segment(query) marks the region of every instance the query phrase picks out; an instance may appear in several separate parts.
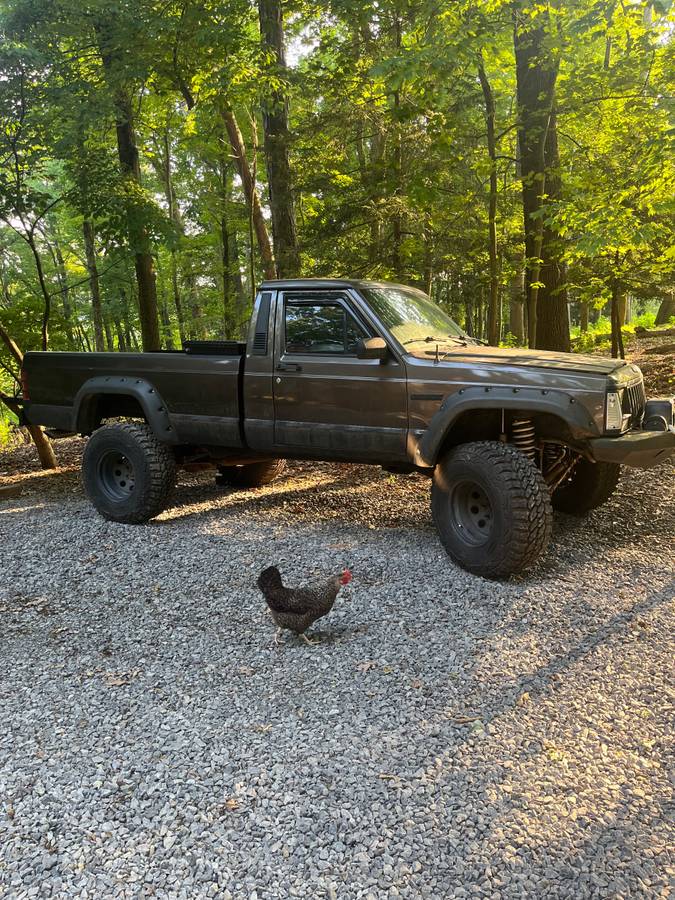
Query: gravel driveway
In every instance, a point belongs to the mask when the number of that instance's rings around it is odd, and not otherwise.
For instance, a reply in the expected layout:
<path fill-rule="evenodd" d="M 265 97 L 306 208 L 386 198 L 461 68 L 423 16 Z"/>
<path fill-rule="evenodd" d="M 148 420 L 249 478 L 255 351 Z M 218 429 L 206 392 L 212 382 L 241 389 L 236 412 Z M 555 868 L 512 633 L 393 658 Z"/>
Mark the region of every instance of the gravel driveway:
<path fill-rule="evenodd" d="M 233 897 L 237 898 L 666 897 L 673 864 L 668 775 L 672 765 L 673 468 L 625 475 L 619 498 L 582 522 L 557 515 L 553 548 L 534 574 L 500 585 L 466 574 L 444 556 L 430 522 L 427 481 L 421 477 L 393 478 L 373 468 L 307 465 L 268 488 L 246 492 L 218 490 L 208 474 L 184 475 L 173 509 L 145 528 L 106 523 L 84 502 L 75 473 L 40 480 L 38 489 L 0 502 L 0 897 Z M 353 568 L 355 579 L 317 630 L 323 642 L 312 649 L 288 635 L 282 649 L 272 647 L 274 630 L 253 582 L 258 571 L 273 562 L 293 581 Z"/>

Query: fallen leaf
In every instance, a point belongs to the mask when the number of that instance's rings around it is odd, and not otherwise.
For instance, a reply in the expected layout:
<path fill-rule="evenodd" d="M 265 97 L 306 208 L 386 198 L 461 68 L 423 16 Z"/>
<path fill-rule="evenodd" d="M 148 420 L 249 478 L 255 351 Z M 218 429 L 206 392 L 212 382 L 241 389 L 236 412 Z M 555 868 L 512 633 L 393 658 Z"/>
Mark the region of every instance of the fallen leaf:
<path fill-rule="evenodd" d="M 376 668 L 377 664 L 373 661 L 365 661 L 356 665 L 356 669 L 362 672 L 367 672 L 371 669 Z"/>
<path fill-rule="evenodd" d="M 238 669 L 240 674 L 244 675 L 249 676 L 253 675 L 255 671 L 252 667 L 248 666 L 243 666 Z"/>
<path fill-rule="evenodd" d="M 225 801 L 225 805 L 228 810 L 237 810 L 239 807 L 239 801 L 235 798 L 229 798 Z"/>
<path fill-rule="evenodd" d="M 531 700 L 529 692 L 525 692 L 519 696 L 517 701 L 518 705 L 523 706 L 532 701 Z"/>

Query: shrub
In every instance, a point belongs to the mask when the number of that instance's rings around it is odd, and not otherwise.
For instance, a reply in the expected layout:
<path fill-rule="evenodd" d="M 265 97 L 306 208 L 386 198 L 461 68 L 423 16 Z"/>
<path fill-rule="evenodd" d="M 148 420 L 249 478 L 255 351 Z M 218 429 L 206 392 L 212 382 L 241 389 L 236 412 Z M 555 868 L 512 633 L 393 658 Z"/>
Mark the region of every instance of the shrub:
<path fill-rule="evenodd" d="M 517 348 L 523 346 L 523 345 L 513 333 L 507 332 L 500 344 L 501 347 L 510 348 Z"/>

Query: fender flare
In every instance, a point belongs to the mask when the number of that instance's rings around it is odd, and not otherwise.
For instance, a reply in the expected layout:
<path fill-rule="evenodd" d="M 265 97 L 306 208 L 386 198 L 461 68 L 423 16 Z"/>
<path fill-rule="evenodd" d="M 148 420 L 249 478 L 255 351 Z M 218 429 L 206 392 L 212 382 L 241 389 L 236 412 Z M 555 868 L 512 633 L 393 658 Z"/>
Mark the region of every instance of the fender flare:
<path fill-rule="evenodd" d="M 460 389 L 447 397 L 431 420 L 415 449 L 415 465 L 426 468 L 433 467 L 436 463 L 445 438 L 458 418 L 464 413 L 473 410 L 520 410 L 524 412 L 552 414 L 566 422 L 574 438 L 583 441 L 598 434 L 597 426 L 586 408 L 571 395 L 565 392 L 534 388 L 485 387 L 473 386 Z"/>
<path fill-rule="evenodd" d="M 157 439 L 165 443 L 176 443 L 177 441 L 166 405 L 155 387 L 148 380 L 125 376 L 98 376 L 87 380 L 78 391 L 73 401 L 73 432 L 82 433 L 87 431 L 87 420 L 98 397 L 102 395 L 112 395 L 132 397 L 139 403 L 148 424 L 152 429 Z"/>

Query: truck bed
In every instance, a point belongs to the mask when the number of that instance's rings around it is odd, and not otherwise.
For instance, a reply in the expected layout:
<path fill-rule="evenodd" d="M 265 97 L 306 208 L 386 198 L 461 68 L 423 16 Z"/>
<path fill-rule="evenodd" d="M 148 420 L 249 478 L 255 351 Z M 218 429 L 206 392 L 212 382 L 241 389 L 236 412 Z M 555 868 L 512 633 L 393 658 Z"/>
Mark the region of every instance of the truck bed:
<path fill-rule="evenodd" d="M 25 357 L 24 368 L 33 417 L 50 427 L 69 432 L 87 432 L 90 420 L 133 415 L 139 404 L 153 404 L 151 411 L 164 422 L 172 443 L 205 443 L 205 439 L 220 446 L 237 448 L 243 446 L 240 377 L 243 368 L 245 345 L 232 342 L 189 342 L 183 351 L 146 353 L 118 353 L 28 352 Z M 120 409 L 120 398 L 111 394 L 119 391 L 121 381 L 131 388 L 136 400 L 129 399 L 124 409 Z M 86 392 L 95 387 L 99 395 L 95 410 L 86 401 Z M 164 408 L 160 408 L 152 390 L 150 384 L 163 399 Z M 99 393 L 111 390 L 109 401 Z"/>

